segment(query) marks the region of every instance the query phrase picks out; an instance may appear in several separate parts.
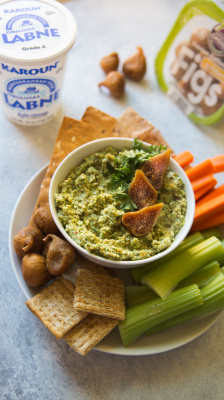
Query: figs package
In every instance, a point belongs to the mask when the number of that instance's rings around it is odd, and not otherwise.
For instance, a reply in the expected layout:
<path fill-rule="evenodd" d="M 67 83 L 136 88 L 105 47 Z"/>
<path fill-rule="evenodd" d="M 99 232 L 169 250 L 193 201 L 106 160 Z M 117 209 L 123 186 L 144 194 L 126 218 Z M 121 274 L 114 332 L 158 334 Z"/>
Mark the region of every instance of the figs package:
<path fill-rule="evenodd" d="M 224 11 L 219 8 L 214 2 L 206 0 L 192 0 L 185 5 L 177 19 L 165 42 L 157 55 L 155 62 L 156 75 L 160 86 L 167 94 L 192 121 L 201 125 L 211 125 L 219 121 L 224 118 Z"/>

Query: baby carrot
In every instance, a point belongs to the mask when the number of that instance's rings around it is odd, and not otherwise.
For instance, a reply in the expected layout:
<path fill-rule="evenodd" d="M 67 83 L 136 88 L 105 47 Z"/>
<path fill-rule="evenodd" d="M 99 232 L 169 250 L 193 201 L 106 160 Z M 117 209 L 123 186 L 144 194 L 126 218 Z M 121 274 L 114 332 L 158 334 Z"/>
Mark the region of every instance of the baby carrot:
<path fill-rule="evenodd" d="M 220 195 L 215 198 L 200 205 L 196 205 L 195 211 L 194 222 L 195 223 L 204 221 L 216 215 L 220 212 L 224 212 L 224 195 Z"/>
<path fill-rule="evenodd" d="M 214 181 L 212 181 L 207 184 L 203 186 L 199 189 L 194 192 L 196 202 L 197 200 L 198 202 L 200 198 L 205 195 L 212 189 L 213 189 L 216 184 L 217 181 L 214 178 Z M 224 190 L 223 193 L 224 195 Z"/>
<path fill-rule="evenodd" d="M 197 205 L 200 205 L 206 203 L 206 202 L 211 200 L 223 194 L 224 194 L 224 184 L 223 184 L 218 187 L 212 190 L 200 199 L 198 200 Z"/>
<path fill-rule="evenodd" d="M 214 171 L 214 169 L 212 161 L 210 159 L 206 159 L 206 160 L 198 164 L 197 165 L 186 170 L 186 173 L 191 182 L 192 181 L 204 177 L 205 175 L 209 175 L 213 173 Z"/>
<path fill-rule="evenodd" d="M 211 173 L 210 175 L 206 175 L 200 178 L 196 179 L 191 182 L 194 192 L 200 189 L 204 186 L 211 183 L 211 181 L 214 185 L 215 186 L 217 182 L 217 181 Z"/>
<path fill-rule="evenodd" d="M 213 165 L 214 173 L 216 173 L 223 172 L 224 170 L 224 154 L 216 156 L 212 158 L 211 157 L 211 161 Z"/>
<path fill-rule="evenodd" d="M 187 166 L 193 162 L 194 158 L 194 157 L 190 151 L 186 150 L 174 156 L 173 157 L 174 160 L 183 168 Z"/>
<path fill-rule="evenodd" d="M 191 232 L 193 232 L 205 230 L 219 225 L 224 223 L 224 212 L 222 211 L 218 213 L 215 215 L 206 219 L 202 222 L 197 223 L 193 223 L 191 230 Z"/>

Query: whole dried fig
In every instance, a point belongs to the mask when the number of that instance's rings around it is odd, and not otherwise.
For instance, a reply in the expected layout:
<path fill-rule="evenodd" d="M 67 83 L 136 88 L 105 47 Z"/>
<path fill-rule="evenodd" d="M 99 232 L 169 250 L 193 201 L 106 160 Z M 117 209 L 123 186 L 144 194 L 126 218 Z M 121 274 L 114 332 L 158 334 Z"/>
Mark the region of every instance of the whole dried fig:
<path fill-rule="evenodd" d="M 146 59 L 144 54 L 142 48 L 138 46 L 137 48 L 137 52 L 126 60 L 123 65 L 123 71 L 126 77 L 136 81 L 138 81 L 142 79 L 146 72 Z"/>
<path fill-rule="evenodd" d="M 22 258 L 27 254 L 32 252 L 33 253 L 38 253 L 41 251 L 43 244 L 42 240 L 44 236 L 43 235 L 40 229 L 32 222 L 32 225 L 30 225 L 24 228 L 19 232 L 18 232 L 14 238 L 13 245 L 14 243 L 14 249 L 17 255 L 21 258 Z"/>
<path fill-rule="evenodd" d="M 53 219 L 49 206 L 47 206 L 43 207 L 37 208 L 33 216 L 34 221 L 38 228 L 46 235 L 49 233 L 57 233 L 58 231 L 57 227 Z"/>
<path fill-rule="evenodd" d="M 98 85 L 99 87 L 104 86 L 108 88 L 110 92 L 114 97 L 119 98 L 123 96 L 125 88 L 125 80 L 123 75 L 117 71 L 112 71 L 108 73 L 105 80 Z"/>
<path fill-rule="evenodd" d="M 75 259 L 75 251 L 73 247 L 69 243 L 55 235 L 49 234 L 43 239 L 46 246 L 46 267 L 50 274 L 54 276 L 58 276 L 64 273 L 73 263 Z"/>
<path fill-rule="evenodd" d="M 119 58 L 117 53 L 115 52 L 114 52 L 109 55 L 104 57 L 103 57 L 101 61 L 100 60 L 100 64 L 105 73 L 108 74 L 109 72 L 117 70 L 119 63 Z"/>
<path fill-rule="evenodd" d="M 52 279 L 51 275 L 48 271 L 46 267 L 46 259 L 42 255 L 33 253 L 32 253 L 25 255 L 22 260 L 22 274 L 25 281 L 28 285 L 32 287 L 37 288 L 45 284 Z"/>

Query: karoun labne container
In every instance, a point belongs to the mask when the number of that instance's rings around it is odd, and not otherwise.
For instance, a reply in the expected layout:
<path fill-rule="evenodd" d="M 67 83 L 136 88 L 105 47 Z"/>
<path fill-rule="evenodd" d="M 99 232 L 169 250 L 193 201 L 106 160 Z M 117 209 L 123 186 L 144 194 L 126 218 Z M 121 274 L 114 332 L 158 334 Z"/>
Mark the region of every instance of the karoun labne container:
<path fill-rule="evenodd" d="M 77 25 L 73 16 L 67 8 L 55 0 L 4 0 L 0 0 L 0 89 L 1 107 L 6 116 L 13 122 L 24 125 L 40 125 L 55 117 L 60 107 L 60 100 L 66 59 L 68 52 L 75 42 L 77 31 Z"/>

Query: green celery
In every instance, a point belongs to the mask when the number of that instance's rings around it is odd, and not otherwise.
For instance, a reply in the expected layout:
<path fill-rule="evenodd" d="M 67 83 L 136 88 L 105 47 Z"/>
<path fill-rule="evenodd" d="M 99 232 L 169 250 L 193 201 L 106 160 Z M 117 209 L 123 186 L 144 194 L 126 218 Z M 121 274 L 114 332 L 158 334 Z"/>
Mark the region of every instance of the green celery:
<path fill-rule="evenodd" d="M 170 253 L 163 257 L 162 258 L 143 266 L 137 267 L 131 269 L 131 273 L 135 283 L 138 284 L 141 282 L 141 277 L 149 272 L 154 269 L 160 266 L 165 262 L 172 259 L 179 254 L 200 243 L 204 240 L 204 239 L 203 235 L 199 232 L 195 232 L 190 235 L 184 239 L 180 245 Z"/>
<path fill-rule="evenodd" d="M 137 286 L 133 285 L 134 286 L 125 286 L 125 295 L 126 303 L 128 307 L 141 303 L 145 301 L 153 299 L 158 297 L 158 295 L 151 289 L 146 285 Z"/>
<path fill-rule="evenodd" d="M 146 333 L 151 334 L 177 325 L 203 316 L 210 313 L 220 310 L 224 307 L 224 277 L 221 272 L 213 278 L 210 282 L 201 289 L 201 292 L 203 300 L 203 304 L 198 307 L 186 312 L 171 319 L 165 321 L 161 323 L 156 326 L 149 329 Z"/>
<path fill-rule="evenodd" d="M 187 311 L 199 306 L 203 302 L 201 292 L 196 284 L 177 290 L 172 293 L 164 300 L 159 298 L 147 301 L 138 305 L 127 308 L 125 320 L 120 322 L 118 326 L 124 347 L 130 344 L 152 327 Z"/>
<path fill-rule="evenodd" d="M 192 284 L 196 284 L 200 288 L 207 284 L 211 279 L 221 271 L 218 261 L 212 261 L 193 273 L 183 280 L 176 286 L 175 290 L 188 286 Z M 126 303 L 128 307 L 135 305 L 154 298 L 158 298 L 158 294 L 155 293 L 150 287 L 146 285 L 142 285 L 138 286 L 132 285 L 134 286 L 125 286 L 125 293 Z M 224 267 L 223 270 L 224 273 Z"/>
<path fill-rule="evenodd" d="M 200 268 L 180 282 L 179 283 L 175 289 L 179 288 L 178 289 L 182 287 L 187 286 L 194 283 L 198 285 L 199 287 L 200 288 L 207 284 L 211 279 L 221 271 L 219 264 L 217 261 L 211 261 L 211 262 Z"/>
<path fill-rule="evenodd" d="M 172 292 L 179 282 L 194 272 L 198 269 L 210 262 L 216 260 L 219 255 L 224 254 L 224 249 L 223 245 L 220 240 L 215 237 L 210 238 L 205 240 L 201 243 L 189 249 L 183 253 L 181 253 L 171 260 L 168 261 L 156 269 L 143 276 L 140 283 L 149 285 L 163 300 Z"/>
<path fill-rule="evenodd" d="M 214 236 L 218 238 L 220 241 L 221 239 L 221 234 L 220 230 L 216 227 L 212 228 L 210 228 L 200 232 L 204 238 L 205 239 L 210 238 L 208 237 Z"/>

